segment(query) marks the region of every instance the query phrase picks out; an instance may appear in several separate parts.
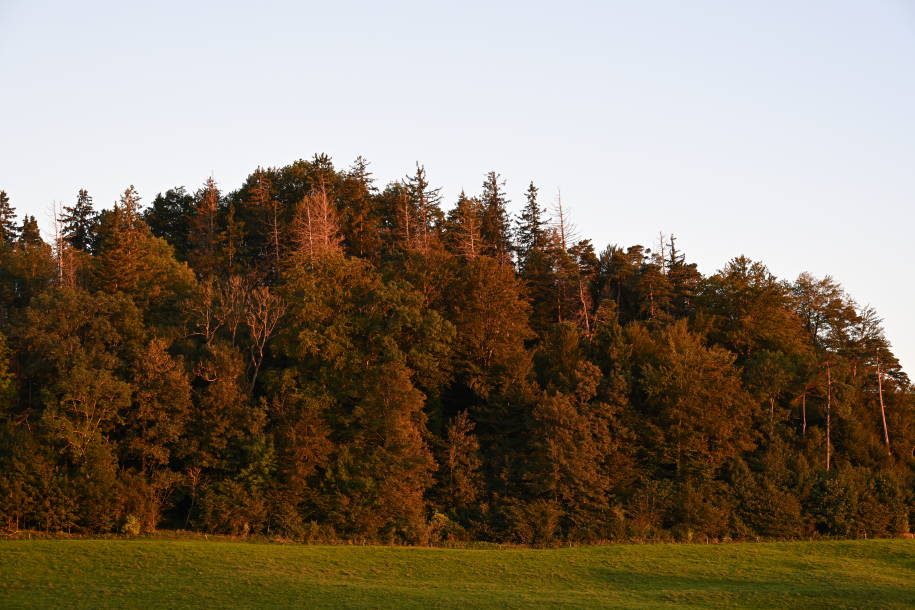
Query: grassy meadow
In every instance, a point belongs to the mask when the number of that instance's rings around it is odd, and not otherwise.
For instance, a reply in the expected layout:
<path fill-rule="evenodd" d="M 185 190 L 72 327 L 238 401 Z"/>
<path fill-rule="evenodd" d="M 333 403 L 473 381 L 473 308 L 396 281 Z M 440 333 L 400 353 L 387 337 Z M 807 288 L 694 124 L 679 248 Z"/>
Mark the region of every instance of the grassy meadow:
<path fill-rule="evenodd" d="M 426 548 L 289 545 L 216 540 L 139 538 L 135 539 L 64 539 L 0 541 L 0 608 L 198 607 L 283 607 L 336 608 L 358 606 L 381 607 L 660 607 L 746 607 L 899 608 L 915 606 L 915 540 L 881 540 L 691 545 L 658 544 L 548 549 L 444 549 Z"/>

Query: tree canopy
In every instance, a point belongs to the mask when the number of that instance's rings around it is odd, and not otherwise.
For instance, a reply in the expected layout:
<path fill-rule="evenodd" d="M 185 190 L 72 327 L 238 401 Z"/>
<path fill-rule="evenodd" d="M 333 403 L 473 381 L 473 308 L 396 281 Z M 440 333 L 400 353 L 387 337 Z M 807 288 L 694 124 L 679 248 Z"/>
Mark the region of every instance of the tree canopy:
<path fill-rule="evenodd" d="M 302 540 L 430 543 L 471 539 L 548 545 L 556 541 L 895 535 L 908 530 L 915 515 L 915 395 L 874 310 L 859 306 L 832 277 L 777 279 L 762 262 L 737 256 L 711 275 L 702 275 L 670 235 L 656 252 L 642 246 L 594 245 L 571 230 L 570 209 L 559 204 L 550 219 L 532 182 L 513 218 L 504 178 L 489 171 L 479 191 L 446 203 L 420 163 L 402 180 L 378 188 L 364 159 L 338 170 L 325 154 L 277 168 L 257 168 L 234 191 L 208 177 L 199 188 L 172 187 L 153 197 L 148 208 L 131 185 L 110 208 L 98 210 L 84 188 L 59 217 L 53 245 L 44 242 L 35 217 L 18 218 L 6 191 L 0 194 L 0 520 L 5 528 L 89 533 L 167 528 L 246 535 L 267 534 Z"/>

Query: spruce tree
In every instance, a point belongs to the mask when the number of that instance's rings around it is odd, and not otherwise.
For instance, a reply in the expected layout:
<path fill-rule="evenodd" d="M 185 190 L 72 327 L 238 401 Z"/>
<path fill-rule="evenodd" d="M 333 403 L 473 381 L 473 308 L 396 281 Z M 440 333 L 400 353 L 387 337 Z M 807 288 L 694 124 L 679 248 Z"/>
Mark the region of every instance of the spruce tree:
<path fill-rule="evenodd" d="M 143 216 L 153 235 L 165 239 L 175 250 L 178 260 L 187 260 L 191 247 L 189 243 L 190 227 L 190 220 L 194 215 L 197 202 L 193 194 L 187 193 L 185 187 L 175 187 L 157 195 L 150 206 L 144 211 Z"/>
<path fill-rule="evenodd" d="M 213 177 L 209 177 L 205 183 L 204 189 L 199 190 L 195 198 L 195 205 L 189 223 L 189 233 L 187 240 L 190 246 L 188 257 L 198 275 L 203 276 L 216 272 L 218 263 L 217 256 L 218 236 L 218 216 L 220 200 L 220 192 Z"/>
<path fill-rule="evenodd" d="M 34 216 L 26 215 L 23 220 L 22 226 L 19 231 L 19 235 L 18 242 L 20 246 L 27 248 L 37 246 L 43 243 L 37 221 Z"/>
<path fill-rule="evenodd" d="M 139 196 L 131 184 L 124 192 L 112 211 L 105 216 L 100 237 L 101 252 L 97 260 L 98 280 L 105 289 L 131 292 L 136 288 L 140 272 L 140 243 L 143 237 L 144 228 L 148 231 L 139 214 Z"/>
<path fill-rule="evenodd" d="M 481 233 L 482 217 L 482 206 L 476 198 L 470 198 L 462 191 L 455 207 L 449 212 L 447 226 L 447 242 L 450 250 L 471 261 L 483 252 L 483 245 Z"/>
<path fill-rule="evenodd" d="M 373 184 L 372 174 L 369 170 L 369 162 L 360 156 L 343 176 L 337 194 L 340 227 L 347 253 L 364 258 L 377 259 L 380 255 L 382 244 L 380 227 L 381 217 L 374 195 L 376 190 Z"/>
<path fill-rule="evenodd" d="M 9 197 L 5 191 L 0 190 L 0 239 L 8 244 L 12 245 L 16 238 L 17 233 L 15 208 L 10 205 Z"/>
<path fill-rule="evenodd" d="M 512 247 L 510 233 L 510 227 L 507 206 L 508 200 L 504 190 L 505 183 L 496 172 L 489 172 L 483 184 L 483 189 L 480 199 L 483 209 L 482 235 L 486 246 L 486 254 L 501 260 L 510 260 Z"/>
<path fill-rule="evenodd" d="M 440 189 L 431 187 L 426 176 L 425 167 L 417 163 L 415 175 L 406 177 L 404 182 L 409 198 L 403 212 L 404 234 L 408 246 L 423 252 L 427 251 L 433 240 L 435 231 L 442 218 Z"/>
<path fill-rule="evenodd" d="M 523 272 L 533 252 L 543 250 L 547 244 L 547 233 L 545 228 L 547 224 L 545 220 L 543 211 L 538 201 L 538 188 L 531 182 L 525 194 L 526 203 L 518 219 L 516 233 L 516 248 L 518 256 L 519 266 Z"/>
<path fill-rule="evenodd" d="M 92 198 L 85 189 L 79 189 L 76 203 L 72 206 L 65 206 L 59 220 L 62 224 L 61 231 L 62 236 L 69 242 L 71 246 L 79 250 L 88 251 L 92 247 L 97 220 L 97 216 L 93 207 Z"/>

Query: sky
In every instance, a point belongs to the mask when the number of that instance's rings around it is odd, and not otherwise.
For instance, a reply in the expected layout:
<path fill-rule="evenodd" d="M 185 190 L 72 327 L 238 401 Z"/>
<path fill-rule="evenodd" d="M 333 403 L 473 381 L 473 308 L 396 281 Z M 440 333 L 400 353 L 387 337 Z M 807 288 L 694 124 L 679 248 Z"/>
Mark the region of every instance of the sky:
<path fill-rule="evenodd" d="M 740 254 L 762 261 L 780 278 L 793 279 L 803 271 L 836 278 L 861 305 L 875 306 L 905 369 L 915 368 L 915 284 L 911 279 L 915 205 L 915 0 L 547 2 L 192 2 L 73 2 L 0 0 L 0 189 L 6 190 L 19 214 L 34 214 L 47 229 L 52 202 L 73 203 L 79 188 L 88 188 L 98 206 L 108 207 L 132 183 L 149 204 L 158 192 L 180 184 L 195 190 L 212 174 L 224 190 L 236 189 L 256 166 L 280 166 L 324 151 L 345 168 L 360 154 L 368 159 L 380 185 L 401 178 L 422 163 L 450 206 L 462 188 L 477 194 L 486 171 L 501 173 L 516 211 L 531 179 L 549 204 L 559 191 L 581 234 L 601 249 L 610 244 L 653 246 L 659 233 L 675 234 L 688 259 L 709 275 Z"/>

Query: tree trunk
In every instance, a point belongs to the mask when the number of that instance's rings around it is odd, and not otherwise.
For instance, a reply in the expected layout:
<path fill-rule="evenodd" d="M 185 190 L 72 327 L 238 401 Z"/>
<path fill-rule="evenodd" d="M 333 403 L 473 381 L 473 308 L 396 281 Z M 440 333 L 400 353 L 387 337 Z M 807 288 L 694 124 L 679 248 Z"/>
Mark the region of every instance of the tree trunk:
<path fill-rule="evenodd" d="M 827 370 L 827 395 L 826 418 L 826 470 L 829 471 L 831 463 L 831 368 L 829 363 L 827 362 L 826 366 Z"/>
<path fill-rule="evenodd" d="M 888 433 L 888 429 L 885 410 L 885 404 L 883 399 L 882 382 L 882 370 L 880 362 L 878 357 L 877 364 L 878 393 L 881 412 L 882 422 L 886 447 L 888 455 L 892 455 L 890 447 L 890 441 Z"/>
<path fill-rule="evenodd" d="M 806 389 L 802 395 L 802 435 L 805 439 L 806 435 L 807 422 L 806 411 L 806 396 L 807 392 Z"/>

